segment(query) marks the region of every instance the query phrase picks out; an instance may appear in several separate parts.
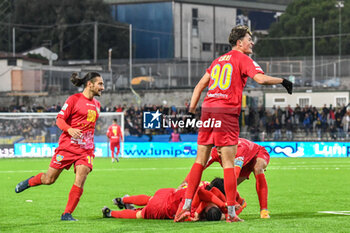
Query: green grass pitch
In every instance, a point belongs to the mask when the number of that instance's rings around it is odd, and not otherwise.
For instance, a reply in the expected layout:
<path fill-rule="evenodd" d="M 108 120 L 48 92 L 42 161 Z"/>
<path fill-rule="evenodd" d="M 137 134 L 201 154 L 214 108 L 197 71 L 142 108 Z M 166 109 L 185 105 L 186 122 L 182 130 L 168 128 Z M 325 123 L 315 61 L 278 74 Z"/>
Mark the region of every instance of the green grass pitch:
<path fill-rule="evenodd" d="M 350 232 L 350 216 L 344 214 L 350 214 L 350 203 L 350 160 L 346 158 L 278 158 L 271 159 L 266 175 L 269 187 L 269 209 L 271 213 L 271 219 L 260 219 L 258 201 L 255 189 L 255 178 L 251 174 L 251 179 L 241 184 L 238 188 L 242 196 L 246 199 L 248 206 L 239 216 L 246 221 L 241 223 L 211 222 L 197 222 L 175 223 L 171 220 L 146 220 L 106 219 L 102 218 L 101 208 L 106 205 L 115 210 L 119 209 L 111 203 L 113 198 L 127 194 L 131 195 L 142 194 L 152 195 L 158 188 L 177 187 L 184 178 L 195 159 L 123 159 L 118 163 L 112 164 L 109 158 L 96 158 L 94 162 L 94 170 L 88 177 L 81 200 L 73 215 L 79 222 L 60 222 L 60 216 L 64 209 L 67 201 L 69 191 L 74 181 L 73 169 L 63 172 L 54 185 L 34 187 L 19 194 L 15 193 L 14 188 L 17 183 L 37 173 L 46 171 L 49 164 L 50 159 L 0 159 L 0 232 L 132 232 L 246 232 Z M 215 165 L 205 171 L 203 175 L 203 180 L 210 180 L 216 176 L 222 176 L 222 169 Z M 337 211 L 341 214 L 333 214 L 319 213 L 319 211 Z"/>

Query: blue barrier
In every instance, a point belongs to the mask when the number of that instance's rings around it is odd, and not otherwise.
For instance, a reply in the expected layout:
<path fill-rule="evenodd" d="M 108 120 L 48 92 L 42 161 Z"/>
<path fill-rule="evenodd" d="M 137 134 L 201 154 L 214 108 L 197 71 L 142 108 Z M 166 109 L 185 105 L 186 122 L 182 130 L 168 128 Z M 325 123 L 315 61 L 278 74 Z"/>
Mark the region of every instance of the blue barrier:
<path fill-rule="evenodd" d="M 151 141 L 150 141 L 150 137 L 146 135 L 136 136 L 125 136 L 125 142 L 165 142 L 169 142 L 170 134 L 165 134 L 163 135 L 152 135 L 151 137 Z M 183 142 L 197 142 L 197 134 L 180 134 L 180 136 Z M 95 142 L 105 142 L 107 141 L 107 137 L 104 135 L 100 135 L 94 137 Z"/>
<path fill-rule="evenodd" d="M 271 157 L 349 157 L 350 153 L 350 142 L 255 142 L 258 144 L 264 146 L 269 153 Z"/>
<path fill-rule="evenodd" d="M 350 142 L 257 142 L 257 144 L 264 146 L 272 157 L 350 157 Z M 165 158 L 178 157 L 182 158 L 189 157 L 195 157 L 197 153 L 197 142 L 178 142 L 174 143 L 162 142 L 124 142 L 124 153 L 123 157 L 128 158 Z M 16 143 L 14 146 L 14 156 L 8 156 L 11 157 L 50 157 L 54 154 L 54 150 L 59 145 L 56 143 Z M 98 157 L 107 157 L 109 153 L 107 152 L 108 146 L 106 142 L 97 142 L 95 145 L 95 155 Z"/>

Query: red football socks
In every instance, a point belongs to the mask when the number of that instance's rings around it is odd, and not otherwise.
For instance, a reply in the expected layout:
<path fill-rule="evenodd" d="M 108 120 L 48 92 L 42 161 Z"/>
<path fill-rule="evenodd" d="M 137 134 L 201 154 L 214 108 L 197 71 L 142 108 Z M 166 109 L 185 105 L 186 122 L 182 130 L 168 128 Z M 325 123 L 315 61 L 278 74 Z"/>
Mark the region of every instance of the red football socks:
<path fill-rule="evenodd" d="M 264 173 L 263 173 L 255 176 L 256 180 L 256 189 L 258 196 L 260 207 L 260 209 L 267 209 L 268 190 L 268 188 L 266 180 Z"/>
<path fill-rule="evenodd" d="M 203 170 L 204 167 L 200 164 L 195 162 L 191 169 L 188 181 L 188 187 L 185 194 L 185 198 L 188 199 L 193 199 L 195 193 L 197 189 L 200 182 Z"/>
<path fill-rule="evenodd" d="M 79 202 L 81 196 L 83 192 L 83 189 L 75 185 L 73 185 L 70 191 L 68 201 L 64 213 L 73 213 L 76 207 Z"/>
<path fill-rule="evenodd" d="M 41 178 L 44 173 L 40 173 L 30 179 L 29 180 L 28 182 L 29 186 L 33 187 L 34 186 L 40 185 L 42 184 L 41 179 Z"/>
<path fill-rule="evenodd" d="M 151 197 L 152 196 L 142 195 L 137 195 L 133 196 L 123 197 L 122 200 L 124 204 L 134 204 L 139 206 L 143 206 L 147 205 L 148 202 Z"/>
<path fill-rule="evenodd" d="M 236 202 L 241 205 L 242 205 L 243 201 L 243 199 L 240 195 L 238 191 L 237 190 L 236 197 Z"/>
<path fill-rule="evenodd" d="M 227 200 L 227 204 L 228 206 L 232 206 L 236 204 L 236 198 L 237 186 L 237 182 L 234 168 L 227 168 L 225 169 L 224 170 L 224 187 L 226 195 Z"/>
<path fill-rule="evenodd" d="M 239 175 L 241 171 L 241 167 L 237 166 L 234 167 L 236 177 L 238 180 Z"/>
<path fill-rule="evenodd" d="M 136 217 L 137 211 L 135 210 L 124 209 L 126 210 L 118 211 L 111 211 L 111 217 L 115 218 L 132 219 L 136 219 Z"/>

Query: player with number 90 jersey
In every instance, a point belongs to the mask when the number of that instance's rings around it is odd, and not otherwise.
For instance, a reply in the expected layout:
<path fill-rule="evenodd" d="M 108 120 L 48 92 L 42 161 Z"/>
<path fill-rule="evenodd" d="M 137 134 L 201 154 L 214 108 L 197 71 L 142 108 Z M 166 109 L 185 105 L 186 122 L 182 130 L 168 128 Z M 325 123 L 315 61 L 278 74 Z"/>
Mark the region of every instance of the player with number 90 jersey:
<path fill-rule="evenodd" d="M 247 77 L 253 77 L 258 73 L 264 73 L 260 66 L 247 55 L 235 50 L 231 50 L 231 51 L 219 57 L 212 62 L 211 66 L 207 69 L 207 73 L 210 74 L 210 80 L 207 94 L 202 105 L 203 111 L 211 112 L 215 109 L 220 109 L 220 113 L 240 114 L 242 98 L 242 93 L 247 81 Z"/>

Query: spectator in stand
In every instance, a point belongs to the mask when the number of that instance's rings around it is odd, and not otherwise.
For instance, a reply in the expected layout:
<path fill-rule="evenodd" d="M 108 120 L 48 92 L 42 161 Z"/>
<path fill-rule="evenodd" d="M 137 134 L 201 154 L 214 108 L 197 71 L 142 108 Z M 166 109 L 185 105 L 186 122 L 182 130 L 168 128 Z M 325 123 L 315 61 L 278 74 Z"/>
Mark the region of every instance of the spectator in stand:
<path fill-rule="evenodd" d="M 318 111 L 314 106 L 312 109 L 312 112 L 310 113 L 311 121 L 313 128 L 313 132 L 316 132 L 317 130 L 316 126 L 317 120 L 317 119 L 321 117 L 320 113 Z"/>
<path fill-rule="evenodd" d="M 334 124 L 330 126 L 330 135 L 331 139 L 336 140 L 338 135 L 337 132 L 337 128 L 335 124 Z"/>
<path fill-rule="evenodd" d="M 335 116 L 334 109 L 331 104 L 329 111 L 328 118 L 328 123 L 331 127 L 335 122 Z"/>
<path fill-rule="evenodd" d="M 328 129 L 327 116 L 325 112 L 322 112 L 320 119 L 321 121 L 321 139 L 323 135 L 325 135 Z"/>
<path fill-rule="evenodd" d="M 52 121 L 51 125 L 47 128 L 47 132 L 49 140 L 52 143 L 57 142 L 57 139 L 61 131 L 59 129 L 56 125 L 56 122 L 54 121 Z"/>
<path fill-rule="evenodd" d="M 346 113 L 345 114 L 342 119 L 343 130 L 346 138 L 347 140 L 350 137 L 350 133 L 349 129 L 350 125 L 350 108 L 348 108 Z"/>
<path fill-rule="evenodd" d="M 304 121 L 300 121 L 301 108 L 300 107 L 297 103 L 296 106 L 294 110 L 294 114 L 295 124 L 298 126 L 304 123 L 302 122 Z"/>
<path fill-rule="evenodd" d="M 123 112 L 123 109 L 121 105 L 119 105 L 115 107 L 117 109 L 114 111 L 119 112 Z"/>
<path fill-rule="evenodd" d="M 281 135 L 281 126 L 282 128 L 279 118 L 277 118 L 275 119 L 274 128 L 274 140 L 277 141 L 281 140 L 282 136 Z"/>
<path fill-rule="evenodd" d="M 322 107 L 322 112 L 327 116 L 329 114 L 329 110 L 326 105 L 325 103 L 323 109 Z"/>
<path fill-rule="evenodd" d="M 266 112 L 265 107 L 261 106 L 259 106 L 258 114 L 260 123 L 261 124 L 264 126 L 266 125 Z"/>
<path fill-rule="evenodd" d="M 285 125 L 286 129 L 286 138 L 288 141 L 292 141 L 293 139 L 293 125 L 290 117 L 288 120 L 287 118 L 286 127 Z"/>
<path fill-rule="evenodd" d="M 309 114 L 306 113 L 303 121 L 303 124 L 306 136 L 308 136 L 310 132 L 311 126 L 311 122 Z"/>
<path fill-rule="evenodd" d="M 292 118 L 293 118 L 294 114 L 294 112 L 290 105 L 289 104 L 286 108 L 286 119 L 291 119 L 292 124 L 294 122 Z"/>
<path fill-rule="evenodd" d="M 322 133 L 322 123 L 320 117 L 320 115 L 315 122 L 314 120 L 316 129 L 318 139 L 320 140 L 322 136 L 321 131 Z"/>
<path fill-rule="evenodd" d="M 344 133 L 343 129 L 342 120 L 341 109 L 339 108 L 337 108 L 335 115 L 335 123 L 337 131 L 337 138 L 340 139 L 344 138 Z"/>
<path fill-rule="evenodd" d="M 181 138 L 180 134 L 179 134 L 177 129 L 174 129 L 174 130 L 171 134 L 169 138 L 169 142 L 178 142 L 182 141 Z"/>

